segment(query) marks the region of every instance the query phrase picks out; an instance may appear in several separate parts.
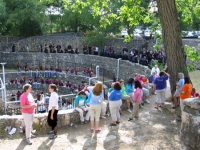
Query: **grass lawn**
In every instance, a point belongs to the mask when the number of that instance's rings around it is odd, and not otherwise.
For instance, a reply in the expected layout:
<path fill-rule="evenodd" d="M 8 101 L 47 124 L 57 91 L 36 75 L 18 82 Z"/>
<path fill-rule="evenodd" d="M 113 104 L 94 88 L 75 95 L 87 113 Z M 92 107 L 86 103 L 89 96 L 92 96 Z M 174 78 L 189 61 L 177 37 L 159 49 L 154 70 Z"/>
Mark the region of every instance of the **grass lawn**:
<path fill-rule="evenodd" d="M 189 74 L 192 81 L 193 87 L 196 88 L 196 92 L 200 93 L 200 71 L 198 70 L 194 71 L 189 73 Z"/>

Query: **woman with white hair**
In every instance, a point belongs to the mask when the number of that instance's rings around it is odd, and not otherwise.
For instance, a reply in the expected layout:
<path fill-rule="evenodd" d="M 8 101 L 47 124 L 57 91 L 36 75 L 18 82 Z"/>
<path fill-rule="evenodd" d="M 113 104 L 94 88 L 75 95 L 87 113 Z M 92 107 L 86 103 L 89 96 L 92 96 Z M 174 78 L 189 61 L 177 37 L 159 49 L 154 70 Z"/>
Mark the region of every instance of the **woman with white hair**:
<path fill-rule="evenodd" d="M 176 85 L 176 90 L 173 96 L 174 102 L 174 106 L 171 108 L 174 109 L 178 107 L 180 102 L 179 98 L 180 96 L 180 92 L 182 88 L 183 87 L 185 82 L 184 78 L 184 74 L 181 72 L 177 74 L 179 75 L 178 76 L 179 80 Z"/>

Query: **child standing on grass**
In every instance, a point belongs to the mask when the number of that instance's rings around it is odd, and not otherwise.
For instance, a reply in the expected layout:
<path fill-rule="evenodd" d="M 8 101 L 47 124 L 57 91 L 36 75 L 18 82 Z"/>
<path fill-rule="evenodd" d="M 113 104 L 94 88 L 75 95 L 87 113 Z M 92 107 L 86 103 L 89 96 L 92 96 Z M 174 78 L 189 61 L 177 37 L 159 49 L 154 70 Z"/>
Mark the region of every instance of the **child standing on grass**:
<path fill-rule="evenodd" d="M 142 93 L 143 95 L 142 90 L 142 86 L 138 80 L 136 80 L 134 84 L 135 84 L 135 87 L 132 99 L 133 99 L 134 103 L 135 103 L 133 109 L 132 114 L 128 120 L 129 121 L 133 120 L 133 118 L 138 118 L 139 116 L 139 106 L 142 100 Z"/>

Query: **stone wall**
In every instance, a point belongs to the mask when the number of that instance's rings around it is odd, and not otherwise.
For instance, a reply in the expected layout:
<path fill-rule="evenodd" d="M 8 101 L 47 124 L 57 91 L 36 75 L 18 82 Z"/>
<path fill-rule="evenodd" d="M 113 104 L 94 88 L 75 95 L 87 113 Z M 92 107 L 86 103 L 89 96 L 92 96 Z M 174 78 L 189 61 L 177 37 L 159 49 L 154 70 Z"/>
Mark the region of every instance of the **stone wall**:
<path fill-rule="evenodd" d="M 19 40 L 24 39 L 24 37 L 10 36 L 1 36 L 0 39 L 0 51 L 11 51 L 11 47 L 13 44 L 18 42 Z"/>
<path fill-rule="evenodd" d="M 78 69 L 82 69 L 85 67 L 89 67 L 89 69 L 92 65 L 92 68 L 95 72 L 95 68 L 98 64 L 100 67 L 100 72 L 104 71 L 104 76 L 109 78 L 112 79 L 114 75 L 116 78 L 117 70 L 117 64 L 118 60 L 116 59 L 98 56 L 88 55 L 78 54 L 80 55 L 68 54 L 51 54 L 31 53 L 0 53 L 0 58 L 2 62 L 7 62 L 6 67 L 16 67 L 18 61 L 22 66 L 26 61 L 28 65 L 33 67 L 38 66 L 44 66 L 42 67 L 48 66 L 46 67 L 54 66 L 54 68 L 59 66 L 60 67 L 64 69 L 69 66 L 72 65 L 77 65 L 75 66 L 80 68 Z M 150 71 L 147 67 L 124 60 L 120 60 L 120 70 L 119 79 L 124 79 L 125 81 L 129 79 L 131 77 L 133 77 L 134 73 L 144 74 L 145 75 L 149 75 Z"/>
<path fill-rule="evenodd" d="M 180 136 L 182 144 L 183 149 L 186 150 L 200 150 L 200 99 L 198 98 L 189 98 L 183 101 L 184 106 L 184 110 L 182 112 L 182 119 Z"/>
<path fill-rule="evenodd" d="M 22 115 L 17 115 L 13 116 L 3 115 L 4 116 L 0 116 L 0 132 L 1 136 L 6 134 L 6 132 L 4 130 L 5 127 L 8 126 L 14 127 L 18 129 L 20 128 L 18 127 L 22 127 L 24 126 L 24 122 L 23 117 Z M 58 127 L 65 127 L 70 125 L 70 123 L 78 123 L 79 121 L 79 117 L 75 117 L 79 115 L 77 111 L 73 110 L 59 110 L 58 115 Z M 37 130 L 37 132 L 41 133 L 45 133 L 47 132 L 49 127 L 47 123 L 47 119 L 48 113 L 43 113 L 41 114 L 34 114 L 34 115 L 33 129 Z M 75 119 L 72 119 L 72 117 L 70 117 L 70 113 L 71 115 L 73 112 Z"/>
<path fill-rule="evenodd" d="M 200 49 L 200 39 L 182 39 L 183 44 L 184 46 L 187 45 L 195 48 L 196 49 Z M 148 41 L 148 49 L 153 50 L 154 50 L 153 46 L 156 44 L 156 40 L 152 40 L 154 39 Z"/>

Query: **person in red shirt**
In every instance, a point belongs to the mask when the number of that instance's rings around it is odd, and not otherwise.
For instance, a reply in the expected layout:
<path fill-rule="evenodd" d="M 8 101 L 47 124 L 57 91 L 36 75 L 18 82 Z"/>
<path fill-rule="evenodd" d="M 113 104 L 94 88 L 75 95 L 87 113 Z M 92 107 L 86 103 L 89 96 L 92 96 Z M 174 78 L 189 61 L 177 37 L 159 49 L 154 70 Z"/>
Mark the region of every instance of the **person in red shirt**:
<path fill-rule="evenodd" d="M 59 81 L 59 86 L 64 86 L 64 85 L 62 80 Z"/>
<path fill-rule="evenodd" d="M 66 73 L 68 74 L 70 69 L 68 66 L 66 69 Z"/>
<path fill-rule="evenodd" d="M 78 91 L 81 91 L 83 88 L 82 89 L 81 85 L 78 85 Z"/>
<path fill-rule="evenodd" d="M 41 84 L 44 84 L 44 78 L 41 78 Z"/>
<path fill-rule="evenodd" d="M 71 71 L 71 75 L 74 75 L 74 69 L 72 67 Z"/>
<path fill-rule="evenodd" d="M 69 81 L 66 82 L 66 87 L 69 88 Z"/>
<path fill-rule="evenodd" d="M 18 72 L 21 72 L 20 63 L 18 62 L 17 66 Z"/>
<path fill-rule="evenodd" d="M 75 75 L 78 75 L 78 69 L 75 70 Z"/>
<path fill-rule="evenodd" d="M 28 65 L 29 64 L 25 63 L 24 68 L 25 72 L 28 71 Z"/>

